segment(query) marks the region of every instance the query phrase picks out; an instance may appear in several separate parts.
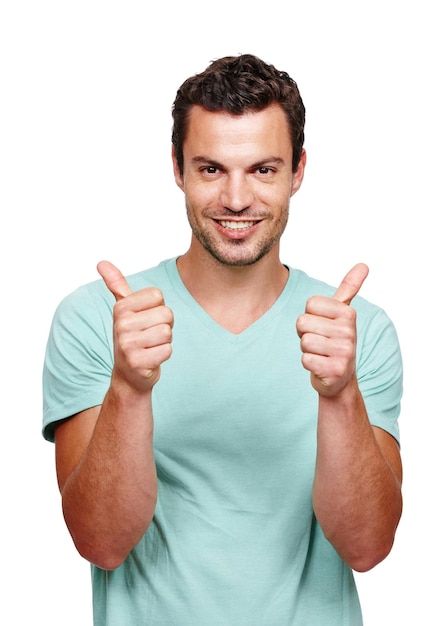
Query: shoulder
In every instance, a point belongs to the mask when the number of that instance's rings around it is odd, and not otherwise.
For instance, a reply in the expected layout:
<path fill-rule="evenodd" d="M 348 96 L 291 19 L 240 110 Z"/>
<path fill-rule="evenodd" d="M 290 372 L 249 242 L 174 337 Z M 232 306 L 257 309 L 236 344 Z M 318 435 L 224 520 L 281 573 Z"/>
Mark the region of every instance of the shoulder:
<path fill-rule="evenodd" d="M 301 270 L 293 268 L 289 268 L 290 274 L 294 289 L 296 291 L 305 298 L 318 295 L 332 297 L 336 291 L 337 287 L 317 278 L 311 276 Z M 386 317 L 384 310 L 379 305 L 371 302 L 358 294 L 351 302 L 351 306 L 361 315 L 367 318 L 380 316 L 382 318 Z"/>
<path fill-rule="evenodd" d="M 176 264 L 176 257 L 164 260 L 155 266 L 126 276 L 127 281 L 133 290 L 136 291 L 149 286 L 154 286 L 163 289 L 167 288 L 171 281 L 171 277 L 177 273 Z"/>
<path fill-rule="evenodd" d="M 80 286 L 65 296 L 59 304 L 56 310 L 56 316 L 67 315 L 71 312 L 78 315 L 85 311 L 91 314 L 93 310 L 100 314 L 111 314 L 115 299 L 113 295 L 106 286 L 103 280 L 100 278 Z M 131 274 L 124 276 L 134 292 L 149 286 L 157 286 L 162 289 L 166 284 L 168 280 L 168 265 L 174 260 L 168 259 L 158 264 L 160 265 Z"/>

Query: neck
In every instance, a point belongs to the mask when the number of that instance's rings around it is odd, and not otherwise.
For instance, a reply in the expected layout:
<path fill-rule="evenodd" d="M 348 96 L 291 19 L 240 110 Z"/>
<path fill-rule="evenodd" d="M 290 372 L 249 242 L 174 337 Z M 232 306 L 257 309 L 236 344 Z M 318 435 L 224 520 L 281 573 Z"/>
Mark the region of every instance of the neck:
<path fill-rule="evenodd" d="M 288 278 L 288 270 L 279 260 L 278 246 L 257 262 L 249 266 L 239 267 L 227 266 L 215 259 L 205 251 L 193 249 L 192 245 L 187 253 L 178 259 L 177 266 L 182 279 L 189 292 L 199 304 L 219 325 L 236 334 L 240 333 L 258 319 L 272 306 L 283 290 Z"/>

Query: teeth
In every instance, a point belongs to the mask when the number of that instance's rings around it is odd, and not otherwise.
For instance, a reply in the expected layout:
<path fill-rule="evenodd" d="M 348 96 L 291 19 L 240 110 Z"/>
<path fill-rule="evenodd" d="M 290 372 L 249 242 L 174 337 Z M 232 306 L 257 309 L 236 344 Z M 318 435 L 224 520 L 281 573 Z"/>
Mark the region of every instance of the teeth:
<path fill-rule="evenodd" d="M 236 230 L 241 229 L 245 229 L 251 226 L 256 222 L 253 221 L 220 221 L 220 222 L 223 227 Z"/>

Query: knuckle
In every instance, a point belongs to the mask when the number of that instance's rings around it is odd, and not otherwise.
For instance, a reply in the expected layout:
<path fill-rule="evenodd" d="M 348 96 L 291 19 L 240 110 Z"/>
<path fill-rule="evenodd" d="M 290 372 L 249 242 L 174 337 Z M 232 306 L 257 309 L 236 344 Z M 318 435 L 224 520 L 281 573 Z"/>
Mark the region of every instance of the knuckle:
<path fill-rule="evenodd" d="M 160 325 L 159 324 L 158 330 L 161 342 L 162 343 L 167 343 L 171 341 L 172 337 L 172 329 L 170 325 L 171 324 L 165 323 Z"/>
<path fill-rule="evenodd" d="M 169 343 L 164 345 L 164 359 L 162 360 L 166 360 L 169 359 L 172 353 L 172 347 L 171 343 Z"/>
<path fill-rule="evenodd" d="M 151 299 L 154 306 L 160 306 L 164 304 L 164 300 L 162 291 L 159 288 L 155 287 L 150 287 L 149 290 L 150 299 Z"/>
<path fill-rule="evenodd" d="M 303 366 L 306 370 L 310 370 L 311 371 L 313 367 L 313 359 L 311 354 L 309 353 L 304 352 L 302 355 L 301 360 Z"/>
<path fill-rule="evenodd" d="M 131 358 L 131 355 L 133 351 L 134 345 L 134 340 L 132 336 L 128 334 L 127 334 L 120 336 L 118 343 L 120 351 L 124 354 L 127 355 L 127 359 Z"/>
<path fill-rule="evenodd" d="M 318 301 L 318 296 L 310 296 L 306 302 L 306 312 L 309 312 L 315 310 L 317 301 Z"/>
<path fill-rule="evenodd" d="M 174 316 L 172 311 L 169 307 L 165 306 L 164 307 L 164 315 L 165 323 L 170 325 L 171 327 L 174 323 Z"/>
<path fill-rule="evenodd" d="M 129 328 L 129 322 L 128 318 L 124 317 L 118 317 L 115 319 L 114 326 L 115 332 L 120 336 L 125 334 L 128 332 Z"/>
<path fill-rule="evenodd" d="M 344 316 L 349 322 L 354 323 L 356 322 L 357 316 L 356 310 L 349 306 L 347 306 L 347 307 L 344 311 Z"/>
<path fill-rule="evenodd" d="M 303 326 L 304 323 L 306 318 L 306 316 L 303 312 L 303 314 L 299 315 L 296 321 L 297 326 Z"/>
<path fill-rule="evenodd" d="M 118 319 L 126 312 L 127 308 L 127 301 L 123 299 L 116 301 L 113 307 L 113 311 L 114 319 Z"/>
<path fill-rule="evenodd" d="M 300 345 L 301 349 L 304 353 L 308 351 L 309 347 L 309 338 L 307 334 L 303 334 L 301 337 L 300 341 Z"/>

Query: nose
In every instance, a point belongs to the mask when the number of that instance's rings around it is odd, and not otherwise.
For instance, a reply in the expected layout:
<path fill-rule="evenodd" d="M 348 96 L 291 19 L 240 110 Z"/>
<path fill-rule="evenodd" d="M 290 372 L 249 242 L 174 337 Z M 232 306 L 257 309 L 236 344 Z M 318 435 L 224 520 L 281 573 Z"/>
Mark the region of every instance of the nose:
<path fill-rule="evenodd" d="M 250 207 L 253 203 L 254 197 L 253 189 L 247 175 L 243 173 L 231 173 L 226 177 L 221 191 L 220 200 L 224 208 L 228 209 L 234 212 L 240 212 Z"/>

